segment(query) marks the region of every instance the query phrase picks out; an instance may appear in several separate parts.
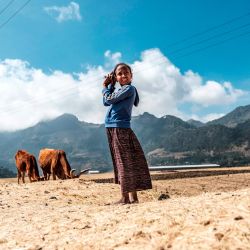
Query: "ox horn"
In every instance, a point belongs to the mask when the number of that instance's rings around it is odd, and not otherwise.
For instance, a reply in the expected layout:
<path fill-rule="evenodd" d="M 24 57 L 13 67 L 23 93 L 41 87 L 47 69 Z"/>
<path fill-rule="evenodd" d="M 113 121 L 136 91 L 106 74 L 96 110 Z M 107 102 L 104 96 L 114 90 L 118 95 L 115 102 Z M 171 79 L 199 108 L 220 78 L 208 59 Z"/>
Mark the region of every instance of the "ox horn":
<path fill-rule="evenodd" d="M 72 178 L 76 177 L 74 174 L 74 173 L 76 170 L 77 169 L 72 169 L 70 172 L 70 177 Z"/>
<path fill-rule="evenodd" d="M 83 174 L 87 173 L 91 168 L 86 168 L 88 169 L 81 170 L 79 174 L 78 175 L 74 175 L 73 171 L 74 172 L 77 170 L 73 169 L 70 171 L 71 178 L 78 178 Z"/>
<path fill-rule="evenodd" d="M 79 176 L 88 172 L 91 168 L 86 168 L 88 169 L 81 170 L 79 174 Z"/>

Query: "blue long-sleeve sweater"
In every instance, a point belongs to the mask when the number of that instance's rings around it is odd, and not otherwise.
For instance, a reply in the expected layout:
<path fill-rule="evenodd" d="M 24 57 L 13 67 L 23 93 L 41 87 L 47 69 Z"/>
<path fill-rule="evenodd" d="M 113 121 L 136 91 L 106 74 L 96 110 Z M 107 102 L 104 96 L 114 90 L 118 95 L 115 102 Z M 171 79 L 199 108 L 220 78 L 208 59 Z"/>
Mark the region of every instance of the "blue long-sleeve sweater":
<path fill-rule="evenodd" d="M 137 106 L 139 102 L 139 97 L 136 88 L 130 84 L 124 85 L 118 89 L 116 91 L 114 85 L 110 84 L 110 85 L 102 90 L 103 98 L 103 102 L 104 106 L 109 106 L 105 119 L 105 127 L 129 128 L 130 128 L 130 123 L 133 105 Z"/>

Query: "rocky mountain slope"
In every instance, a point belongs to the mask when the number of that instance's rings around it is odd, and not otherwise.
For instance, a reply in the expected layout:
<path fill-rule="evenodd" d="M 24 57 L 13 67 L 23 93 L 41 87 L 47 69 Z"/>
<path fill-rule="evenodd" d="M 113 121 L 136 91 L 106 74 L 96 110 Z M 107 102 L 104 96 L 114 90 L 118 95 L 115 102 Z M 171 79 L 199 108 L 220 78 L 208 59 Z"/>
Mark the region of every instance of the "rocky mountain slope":
<path fill-rule="evenodd" d="M 132 127 L 140 140 L 147 157 L 149 164 L 154 165 L 189 164 L 206 163 L 217 163 L 223 165 L 243 165 L 250 162 L 250 106 L 240 107 L 223 117 L 212 122 L 198 126 L 189 122 L 186 122 L 176 117 L 168 115 L 159 118 L 147 113 L 132 118 Z M 90 167 L 103 171 L 112 170 L 112 165 L 106 135 L 104 124 L 93 124 L 79 121 L 78 118 L 70 114 L 65 114 L 53 120 L 41 122 L 34 126 L 26 129 L 10 133 L 0 133 L 0 162 L 2 166 L 15 172 L 14 156 L 17 149 L 24 149 L 32 153 L 37 157 L 41 148 L 56 148 L 65 150 L 72 166 L 79 170 L 86 167 Z"/>

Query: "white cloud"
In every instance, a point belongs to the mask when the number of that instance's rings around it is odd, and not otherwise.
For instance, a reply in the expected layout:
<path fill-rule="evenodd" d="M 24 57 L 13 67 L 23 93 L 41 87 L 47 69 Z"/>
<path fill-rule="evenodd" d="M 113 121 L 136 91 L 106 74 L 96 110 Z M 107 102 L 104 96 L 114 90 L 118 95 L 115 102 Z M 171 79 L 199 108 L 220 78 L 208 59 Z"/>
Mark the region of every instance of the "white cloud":
<path fill-rule="evenodd" d="M 203 117 L 202 117 L 201 121 L 206 122 L 221 118 L 222 117 L 226 114 L 223 113 L 212 113 L 208 114 Z"/>
<path fill-rule="evenodd" d="M 102 97 L 101 93 L 103 76 L 109 72 L 114 65 L 120 60 L 122 56 L 120 52 L 113 53 L 106 51 L 104 55 L 105 59 L 104 66 L 88 66 L 86 71 L 75 74 L 68 74 L 61 71 L 54 71 L 49 74 L 47 74 L 40 69 L 33 68 L 29 63 L 21 60 L 15 60 L 7 59 L 0 62 L 0 130 L 12 130 L 24 128 L 31 126 L 42 120 L 56 117 L 64 113 L 70 113 L 74 114 L 81 120 L 97 123 L 103 123 L 106 109 L 102 104 Z M 213 105 L 225 105 L 236 102 L 239 97 L 245 93 L 241 90 L 235 89 L 232 84 L 228 82 L 220 83 L 212 80 L 204 82 L 200 75 L 191 71 L 182 74 L 178 68 L 174 65 L 157 49 L 143 51 L 140 59 L 131 64 L 133 71 L 134 84 L 138 89 L 141 101 L 138 108 L 135 108 L 133 115 L 137 115 L 146 111 L 159 117 L 168 114 L 175 115 L 184 119 L 193 118 L 195 114 L 186 114 L 180 111 L 181 105 L 190 104 L 194 106 L 205 107 Z M 203 121 L 217 118 L 222 114 L 212 114 L 199 118 Z"/>
<path fill-rule="evenodd" d="M 199 116 L 195 114 L 191 115 L 192 116 L 188 118 L 191 119 L 189 118 L 200 121 L 205 123 L 213 120 L 218 119 L 225 115 L 224 113 L 210 113 L 208 114 L 203 116 Z"/>
<path fill-rule="evenodd" d="M 61 22 L 70 20 L 74 20 L 81 21 L 82 18 L 80 12 L 80 7 L 78 3 L 74 2 L 69 2 L 71 3 L 67 6 L 58 7 L 60 6 L 54 6 L 44 7 L 44 10 L 50 15 L 56 19 L 56 21 L 60 23 Z"/>
<path fill-rule="evenodd" d="M 200 83 L 199 85 L 195 86 L 190 85 L 190 92 L 189 96 L 186 97 L 186 100 L 199 104 L 203 106 L 217 105 L 224 104 L 228 104 L 233 102 L 237 100 L 237 98 L 238 98 L 244 94 L 244 91 L 237 89 L 233 88 L 231 83 L 229 82 L 220 83 L 213 81 L 208 81 L 204 84 Z"/>
<path fill-rule="evenodd" d="M 140 112 L 147 110 L 147 111 L 156 115 L 157 116 L 162 116 L 166 114 L 170 114 L 179 116 L 183 118 L 187 118 L 187 115 L 180 112 L 178 108 L 181 104 L 188 103 L 205 107 L 216 105 L 224 105 L 235 102 L 240 97 L 244 95 L 244 91 L 234 88 L 230 82 L 225 82 L 221 83 L 214 81 L 206 81 L 205 83 L 200 75 L 190 70 L 182 74 L 178 68 L 174 65 L 163 55 L 159 49 L 151 49 L 143 52 L 141 56 L 141 60 L 133 63 L 132 66 L 134 69 L 134 81 L 138 87 L 142 96 L 142 104 L 139 108 Z"/>
<path fill-rule="evenodd" d="M 112 54 L 110 50 L 107 50 L 104 54 L 106 61 L 105 66 L 106 68 L 110 68 L 114 67 L 118 62 L 119 64 L 122 54 L 120 52 L 116 52 Z"/>

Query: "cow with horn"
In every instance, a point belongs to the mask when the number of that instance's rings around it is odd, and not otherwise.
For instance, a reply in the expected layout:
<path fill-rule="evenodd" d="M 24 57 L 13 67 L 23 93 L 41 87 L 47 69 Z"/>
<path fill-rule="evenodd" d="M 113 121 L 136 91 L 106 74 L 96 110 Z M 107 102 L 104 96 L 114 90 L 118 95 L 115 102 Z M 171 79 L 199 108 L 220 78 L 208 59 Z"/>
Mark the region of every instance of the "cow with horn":
<path fill-rule="evenodd" d="M 70 165 L 66 157 L 66 155 L 65 151 L 61 150 L 44 148 L 40 150 L 39 157 L 39 163 L 44 175 L 45 180 L 49 180 L 50 179 L 50 175 L 52 175 L 54 181 L 55 179 L 56 181 L 56 175 L 59 179 L 63 179 L 78 178 L 83 174 L 89 171 L 89 169 L 82 170 L 78 175 L 74 174 L 75 170 L 76 169 L 71 169 Z"/>

